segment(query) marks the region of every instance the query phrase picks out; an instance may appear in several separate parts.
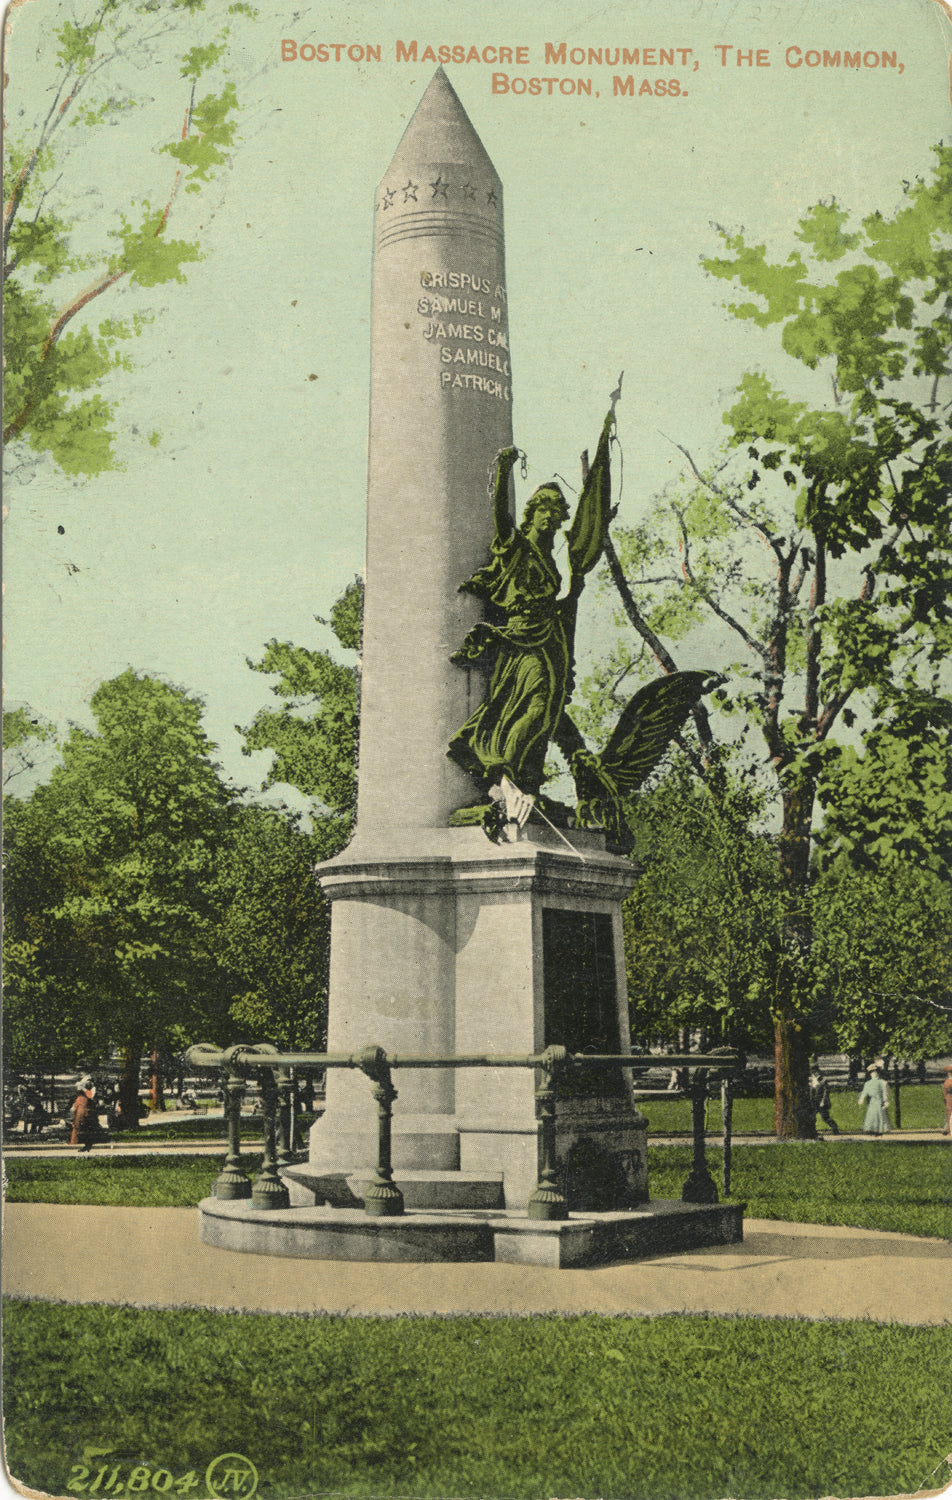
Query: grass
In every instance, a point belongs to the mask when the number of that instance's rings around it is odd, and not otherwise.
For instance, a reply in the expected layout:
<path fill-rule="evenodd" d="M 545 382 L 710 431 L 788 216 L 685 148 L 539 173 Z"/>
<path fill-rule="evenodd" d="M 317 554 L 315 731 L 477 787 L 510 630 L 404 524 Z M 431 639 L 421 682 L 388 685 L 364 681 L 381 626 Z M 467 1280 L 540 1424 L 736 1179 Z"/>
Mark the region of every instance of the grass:
<path fill-rule="evenodd" d="M 217 1314 L 202 1310 L 160 1311 L 8 1301 L 5 1311 L 5 1431 L 8 1468 L 22 1483 L 55 1494 L 78 1493 L 76 1466 L 86 1445 L 110 1451 L 94 1464 L 118 1465 L 127 1489 L 149 1486 L 148 1473 L 127 1484 L 136 1464 L 156 1472 L 155 1490 L 200 1495 L 206 1467 L 220 1453 L 242 1453 L 258 1469 L 260 1500 L 334 1492 L 351 1496 L 635 1497 L 639 1500 L 796 1497 L 913 1492 L 943 1459 L 948 1446 L 947 1376 L 952 1357 L 952 1331 L 865 1323 L 695 1317 L 370 1319 Z"/>
<path fill-rule="evenodd" d="M 946 1143 L 822 1142 L 765 1144 L 734 1147 L 731 1198 L 746 1202 L 749 1217 L 885 1230 L 922 1236 L 952 1239 L 952 1148 Z M 134 1157 L 12 1158 L 6 1162 L 8 1200 L 69 1204 L 190 1207 L 208 1194 L 221 1162 L 216 1156 L 143 1153 Z M 649 1178 L 652 1197 L 677 1198 L 692 1165 L 690 1146 L 650 1146 Z M 713 1150 L 706 1153 L 710 1172 L 720 1186 L 721 1155 Z M 252 1176 L 260 1164 L 260 1153 L 242 1153 L 246 1171 Z"/>
<path fill-rule="evenodd" d="M 900 1094 L 902 1130 L 941 1130 L 945 1118 L 940 1085 L 903 1085 Z M 641 1100 L 639 1106 L 649 1121 L 651 1132 L 656 1134 L 691 1133 L 691 1106 L 689 1100 L 652 1097 Z M 732 1130 L 734 1134 L 757 1132 L 773 1135 L 773 1098 L 765 1096 L 733 1099 Z M 861 1130 L 863 1115 L 858 1105 L 858 1090 L 832 1093 L 832 1115 L 842 1131 L 855 1132 Z M 707 1102 L 707 1129 L 712 1133 L 719 1133 L 723 1127 L 719 1094 Z M 896 1126 L 895 1091 L 890 1084 L 890 1119 Z M 818 1118 L 817 1127 L 821 1135 L 828 1133 L 828 1127 Z"/>
<path fill-rule="evenodd" d="M 823 1141 L 740 1146 L 732 1150 L 731 1199 L 745 1202 L 748 1217 L 891 1231 L 919 1236 L 952 1239 L 952 1148 L 946 1143 L 887 1144 L 880 1141 L 839 1142 L 832 1146 Z M 692 1148 L 678 1145 L 649 1147 L 649 1184 L 654 1197 L 677 1197 L 691 1168 Z M 720 1191 L 722 1162 L 721 1152 L 707 1152 L 708 1167 Z"/>
<path fill-rule="evenodd" d="M 207 1196 L 224 1159 L 224 1148 L 221 1159 L 214 1155 L 166 1155 L 144 1151 L 134 1156 L 89 1156 L 69 1158 L 8 1158 L 5 1163 L 8 1201 L 107 1206 L 162 1207 L 191 1207 Z M 244 1168 L 251 1176 L 260 1167 L 261 1153 L 242 1153 Z"/>

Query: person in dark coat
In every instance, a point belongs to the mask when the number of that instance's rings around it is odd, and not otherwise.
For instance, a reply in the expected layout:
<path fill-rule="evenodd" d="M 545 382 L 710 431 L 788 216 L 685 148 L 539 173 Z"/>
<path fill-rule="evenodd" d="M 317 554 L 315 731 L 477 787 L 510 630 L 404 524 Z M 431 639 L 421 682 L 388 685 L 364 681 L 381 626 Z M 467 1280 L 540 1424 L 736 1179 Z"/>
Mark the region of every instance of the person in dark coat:
<path fill-rule="evenodd" d="M 832 1116 L 831 1109 L 831 1097 L 828 1083 L 823 1077 L 818 1068 L 814 1068 L 810 1076 L 810 1083 L 811 1101 L 815 1119 L 817 1115 L 824 1121 L 832 1133 L 839 1133 L 839 1128 Z"/>
<path fill-rule="evenodd" d="M 98 1133 L 98 1112 L 94 1103 L 95 1089 L 92 1078 L 87 1075 L 79 1080 L 76 1099 L 72 1108 L 72 1131 L 70 1139 L 70 1145 L 78 1145 L 80 1153 L 89 1152 Z"/>

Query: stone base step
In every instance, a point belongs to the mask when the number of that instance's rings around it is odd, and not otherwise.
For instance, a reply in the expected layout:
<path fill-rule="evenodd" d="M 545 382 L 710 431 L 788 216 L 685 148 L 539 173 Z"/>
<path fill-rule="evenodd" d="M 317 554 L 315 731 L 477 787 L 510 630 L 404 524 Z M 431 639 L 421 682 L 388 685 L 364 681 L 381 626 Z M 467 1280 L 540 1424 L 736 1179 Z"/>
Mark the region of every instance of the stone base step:
<path fill-rule="evenodd" d="M 470 1211 L 504 1209 L 504 1180 L 502 1172 L 487 1171 L 473 1172 L 411 1168 L 397 1168 L 393 1179 L 401 1191 L 406 1209 Z M 327 1205 L 342 1209 L 362 1209 L 364 1188 L 373 1175 L 371 1169 L 329 1172 L 305 1163 L 283 1169 L 281 1175 L 290 1190 L 292 1205 L 301 1207 Z"/>
<path fill-rule="evenodd" d="M 255 1209 L 248 1200 L 230 1201 L 208 1198 L 199 1203 L 201 1241 L 219 1248 L 246 1253 L 327 1260 L 398 1262 L 465 1262 L 488 1261 L 566 1268 L 600 1264 L 685 1251 L 711 1245 L 740 1243 L 743 1238 L 743 1204 L 692 1205 L 675 1200 L 655 1200 L 636 1210 L 604 1213 L 579 1213 L 559 1222 L 529 1221 L 524 1212 L 487 1210 L 466 1213 L 413 1211 L 394 1218 L 370 1218 L 360 1210 L 327 1207 L 294 1207 L 287 1209 Z"/>

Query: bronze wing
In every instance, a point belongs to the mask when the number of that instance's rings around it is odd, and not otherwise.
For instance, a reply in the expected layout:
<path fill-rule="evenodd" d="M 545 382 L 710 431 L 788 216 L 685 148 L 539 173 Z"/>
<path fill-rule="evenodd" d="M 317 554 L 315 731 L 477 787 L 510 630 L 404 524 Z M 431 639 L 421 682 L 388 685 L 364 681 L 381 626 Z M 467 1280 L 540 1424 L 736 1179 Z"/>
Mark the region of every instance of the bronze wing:
<path fill-rule="evenodd" d="M 604 749 L 598 759 L 601 768 L 615 783 L 620 792 L 630 793 L 638 789 L 659 762 L 667 746 L 683 725 L 705 691 L 705 685 L 712 686 L 719 679 L 710 671 L 684 671 L 654 679 L 636 692 L 623 711 Z"/>

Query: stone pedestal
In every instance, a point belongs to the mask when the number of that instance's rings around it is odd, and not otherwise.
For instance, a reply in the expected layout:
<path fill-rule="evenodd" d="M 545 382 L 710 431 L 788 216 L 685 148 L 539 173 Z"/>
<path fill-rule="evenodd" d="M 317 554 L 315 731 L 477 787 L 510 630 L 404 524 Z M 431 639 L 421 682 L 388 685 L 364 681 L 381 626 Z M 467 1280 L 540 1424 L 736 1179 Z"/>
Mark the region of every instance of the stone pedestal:
<path fill-rule="evenodd" d="M 321 885 L 333 905 L 329 1051 L 354 1052 L 371 1042 L 398 1056 L 446 1053 L 529 1055 L 557 1043 L 574 1052 L 620 1052 L 628 1035 L 620 904 L 635 875 L 630 862 L 606 853 L 602 835 L 570 830 L 571 850 L 553 830 L 531 824 L 515 843 L 493 845 L 478 828 L 431 830 L 371 842 L 358 836 L 346 852 L 319 868 Z M 515 1067 L 396 1070 L 392 1157 L 396 1168 L 503 1174 L 505 1206 L 522 1208 L 538 1177 L 538 1136 L 533 1069 Z M 632 1101 L 628 1078 L 619 1070 L 593 1070 L 563 1077 L 557 1107 L 557 1157 L 570 1207 L 604 1210 L 631 1206 L 648 1198 L 644 1123 Z M 334 1069 L 328 1074 L 326 1114 L 311 1130 L 310 1169 L 315 1173 L 350 1174 L 373 1163 L 376 1146 L 375 1111 L 366 1078 Z"/>

